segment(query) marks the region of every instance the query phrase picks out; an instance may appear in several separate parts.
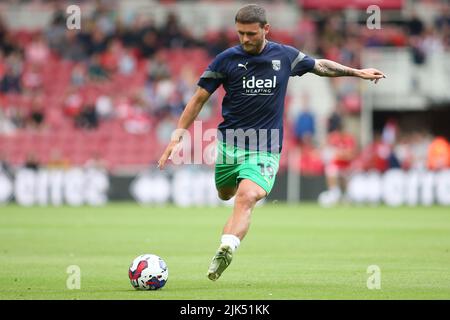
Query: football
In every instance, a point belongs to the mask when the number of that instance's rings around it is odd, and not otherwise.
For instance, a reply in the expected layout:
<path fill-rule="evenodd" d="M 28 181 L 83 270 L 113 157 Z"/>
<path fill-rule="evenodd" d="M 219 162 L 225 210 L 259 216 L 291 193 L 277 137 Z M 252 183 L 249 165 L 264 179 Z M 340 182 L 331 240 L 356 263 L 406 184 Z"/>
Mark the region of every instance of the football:
<path fill-rule="evenodd" d="M 167 283 L 168 277 L 168 268 L 164 260 L 158 256 L 153 254 L 143 254 L 134 259 L 129 268 L 128 274 L 131 284 L 135 289 L 140 290 L 156 290 L 161 288 Z"/>

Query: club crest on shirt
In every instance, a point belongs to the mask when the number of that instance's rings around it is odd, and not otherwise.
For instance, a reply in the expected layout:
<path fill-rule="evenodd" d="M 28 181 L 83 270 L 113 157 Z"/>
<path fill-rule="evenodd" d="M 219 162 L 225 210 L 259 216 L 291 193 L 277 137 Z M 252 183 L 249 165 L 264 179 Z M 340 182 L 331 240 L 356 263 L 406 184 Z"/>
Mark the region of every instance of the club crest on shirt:
<path fill-rule="evenodd" d="M 279 60 L 272 60 L 272 66 L 275 71 L 279 71 L 281 67 L 281 61 Z"/>

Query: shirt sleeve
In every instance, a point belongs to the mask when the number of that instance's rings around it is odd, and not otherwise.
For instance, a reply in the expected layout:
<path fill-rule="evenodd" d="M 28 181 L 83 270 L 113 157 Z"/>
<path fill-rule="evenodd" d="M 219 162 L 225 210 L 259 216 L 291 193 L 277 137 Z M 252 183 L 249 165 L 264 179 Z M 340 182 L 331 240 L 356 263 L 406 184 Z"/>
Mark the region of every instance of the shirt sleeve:
<path fill-rule="evenodd" d="M 284 46 L 285 49 L 291 63 L 291 76 L 300 76 L 306 73 L 311 71 L 315 65 L 315 59 L 308 56 L 302 52 L 293 47 L 289 46 Z"/>
<path fill-rule="evenodd" d="M 197 84 L 212 94 L 221 84 L 223 84 L 226 79 L 226 74 L 223 65 L 224 65 L 223 60 L 220 55 L 214 59 L 201 76 Z"/>

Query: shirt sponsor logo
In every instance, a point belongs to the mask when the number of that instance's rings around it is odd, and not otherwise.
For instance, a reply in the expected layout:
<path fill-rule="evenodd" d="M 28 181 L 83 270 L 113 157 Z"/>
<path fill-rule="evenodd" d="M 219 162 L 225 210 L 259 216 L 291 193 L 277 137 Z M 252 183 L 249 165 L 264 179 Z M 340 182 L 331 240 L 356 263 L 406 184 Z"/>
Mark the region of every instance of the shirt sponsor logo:
<path fill-rule="evenodd" d="M 244 91 L 243 94 L 246 95 L 273 95 L 273 92 L 276 87 L 277 81 L 277 77 L 275 76 L 271 79 L 258 79 L 254 76 L 249 78 L 243 77 L 243 81 L 242 83 Z"/>

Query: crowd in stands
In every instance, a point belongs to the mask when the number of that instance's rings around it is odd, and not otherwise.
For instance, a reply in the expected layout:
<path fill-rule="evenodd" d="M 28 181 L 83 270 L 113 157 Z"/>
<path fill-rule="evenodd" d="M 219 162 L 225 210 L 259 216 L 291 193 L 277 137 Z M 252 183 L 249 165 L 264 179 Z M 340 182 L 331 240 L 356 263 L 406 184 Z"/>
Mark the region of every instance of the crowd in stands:
<path fill-rule="evenodd" d="M 323 144 L 318 144 L 315 139 L 315 120 L 313 114 L 308 110 L 302 111 L 298 118 L 294 128 L 295 134 L 301 154 L 298 164 L 298 169 L 305 175 L 324 175 L 333 177 L 342 173 L 347 175 L 358 172 L 375 171 L 382 173 L 390 169 L 417 170 L 427 170 L 436 171 L 450 168 L 450 143 L 446 137 L 433 135 L 425 130 L 409 130 L 400 127 L 395 119 L 388 119 L 382 131 L 375 134 L 373 142 L 359 149 L 357 142 L 357 137 L 345 130 L 343 124 L 342 113 L 338 107 L 329 117 L 327 123 L 327 138 Z"/>
<path fill-rule="evenodd" d="M 95 132 L 103 129 L 103 124 L 119 122 L 124 132 L 135 135 L 156 134 L 157 142 L 163 145 L 169 137 L 177 119 L 196 87 L 198 76 L 216 54 L 236 43 L 237 39 L 232 30 L 225 30 L 200 38 L 195 37 L 179 21 L 175 14 L 169 14 L 163 26 L 156 26 L 151 19 L 138 15 L 129 23 L 124 23 L 118 13 L 105 2 L 99 1 L 91 17 L 84 20 L 82 30 L 67 30 L 65 8 L 61 3 L 49 1 L 57 7 L 48 27 L 38 32 L 12 32 L 0 17 L 0 138 L 18 132 L 43 132 L 70 127 L 76 130 Z M 450 6 L 444 6 L 432 27 L 428 26 L 414 14 L 402 24 L 391 23 L 383 26 L 383 31 L 368 30 L 365 25 L 347 22 L 342 14 L 334 12 L 304 12 L 296 30 L 290 35 L 283 34 L 283 42 L 297 47 L 312 56 L 330 59 L 357 68 L 361 67 L 360 54 L 362 48 L 378 46 L 401 46 L 410 47 L 416 63 L 424 63 L 430 50 L 448 50 L 450 45 Z M 333 144 L 340 144 L 340 137 L 332 138 L 334 133 L 343 131 L 342 117 L 360 112 L 359 83 L 356 79 L 332 79 L 340 109 L 330 115 L 328 127 L 330 134 L 328 143 L 320 146 L 315 139 L 314 108 L 303 110 L 292 126 L 302 151 L 302 171 L 307 174 L 321 174 L 325 172 Z M 396 136 L 395 142 L 377 139 L 359 155 L 352 153 L 352 163 L 364 169 L 375 161 L 382 170 L 395 164 L 407 168 L 416 166 L 417 156 L 415 152 L 424 152 L 420 146 L 430 137 L 417 134 Z M 220 108 L 210 108 L 220 103 L 220 93 L 206 108 L 204 117 L 216 125 L 220 118 Z M 21 161 L 28 163 L 39 163 L 39 155 L 31 153 Z M 271 40 L 278 41 L 275 28 Z M 54 150 L 55 154 L 62 158 L 61 150 Z M 186 56 L 187 52 L 193 52 L 192 56 Z M 147 157 L 144 161 L 155 160 Z M 153 156 L 159 154 L 155 149 Z"/>
<path fill-rule="evenodd" d="M 343 118 L 358 114 L 361 108 L 359 80 L 349 78 L 335 78 L 330 80 L 337 99 L 337 108 L 329 116 L 327 123 L 327 137 L 325 142 L 316 141 L 316 121 L 313 106 L 309 105 L 309 101 L 302 101 L 303 108 L 292 124 L 294 135 L 301 150 L 301 158 L 299 162 L 299 170 L 306 175 L 324 175 L 333 176 L 339 167 L 345 168 L 352 172 L 372 169 L 383 172 L 390 168 L 401 168 L 405 169 L 426 168 L 433 170 L 450 167 L 449 152 L 449 144 L 445 137 L 433 136 L 425 131 L 409 131 L 396 127 L 395 134 L 389 133 L 394 123 L 388 120 L 382 134 L 375 134 L 374 142 L 362 148 L 357 148 L 357 138 L 344 130 Z M 377 47 L 405 47 L 410 49 L 412 61 L 419 65 L 425 63 L 432 53 L 450 51 L 450 4 L 439 1 L 429 1 L 435 5 L 436 13 L 432 23 L 425 23 L 414 10 L 401 21 L 393 22 L 383 22 L 380 30 L 367 28 L 364 22 L 349 23 L 342 15 L 332 11 L 328 12 L 318 11 L 304 12 L 294 38 L 294 45 L 302 50 L 315 56 L 333 60 L 357 68 L 361 68 L 361 53 L 364 48 Z"/>

